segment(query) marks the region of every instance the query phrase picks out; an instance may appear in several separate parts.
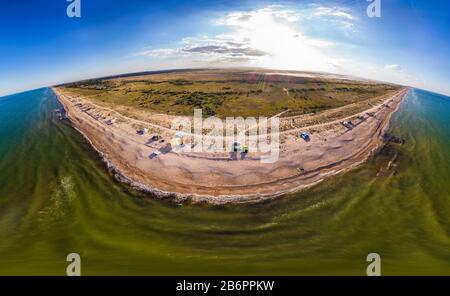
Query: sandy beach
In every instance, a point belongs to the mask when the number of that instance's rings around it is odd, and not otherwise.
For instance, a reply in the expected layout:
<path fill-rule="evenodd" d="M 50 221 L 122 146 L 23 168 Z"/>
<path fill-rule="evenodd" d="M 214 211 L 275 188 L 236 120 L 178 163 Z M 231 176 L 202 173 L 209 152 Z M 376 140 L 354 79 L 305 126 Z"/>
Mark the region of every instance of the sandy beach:
<path fill-rule="evenodd" d="M 384 143 L 383 136 L 391 118 L 409 90 L 405 87 L 387 99 L 384 103 L 350 116 L 329 122 L 281 130 L 281 143 L 279 160 L 270 164 L 260 162 L 259 155 L 250 153 L 244 157 L 231 158 L 229 153 L 183 153 L 163 150 L 175 132 L 166 126 L 127 117 L 113 110 L 95 104 L 89 100 L 80 96 L 68 96 L 59 88 L 52 88 L 64 107 L 68 118 L 76 129 L 82 133 L 100 155 L 116 178 L 139 190 L 148 192 L 159 198 L 172 198 L 175 202 L 210 203 L 215 204 L 256 202 L 270 199 L 314 185 L 328 177 L 353 168 L 363 162 Z M 311 141 L 305 141 L 297 135 L 300 130 L 311 131 Z M 150 133 L 143 135 L 136 134 L 136 126 L 150 126 Z M 156 132 L 162 136 L 164 143 L 148 141 L 152 132 Z M 280 119 L 282 125 L 287 121 L 303 121 L 308 115 Z M 351 119 L 356 125 L 351 129 L 344 127 L 340 122 Z M 155 157 L 151 157 L 155 151 L 164 151 Z M 356 119 L 361 115 L 365 119 Z M 371 111 L 373 116 L 368 116 Z"/>

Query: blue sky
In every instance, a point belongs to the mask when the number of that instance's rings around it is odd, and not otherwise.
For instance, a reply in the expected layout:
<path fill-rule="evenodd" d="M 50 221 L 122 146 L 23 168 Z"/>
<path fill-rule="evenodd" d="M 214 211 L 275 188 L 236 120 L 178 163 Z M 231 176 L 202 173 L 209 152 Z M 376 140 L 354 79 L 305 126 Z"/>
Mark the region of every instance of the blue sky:
<path fill-rule="evenodd" d="M 81 0 L 81 18 L 67 18 L 66 8 L 69 3 L 64 0 L 34 0 L 30 1 L 2 1 L 0 12 L 0 96 L 49 85 L 106 75 L 169 68 L 251 66 L 298 70 L 321 71 L 357 76 L 415 86 L 450 95 L 450 29 L 450 1 L 400 0 L 381 0 L 381 18 L 369 18 L 366 13 L 368 2 L 364 0 L 316 1 L 220 1 Z"/>

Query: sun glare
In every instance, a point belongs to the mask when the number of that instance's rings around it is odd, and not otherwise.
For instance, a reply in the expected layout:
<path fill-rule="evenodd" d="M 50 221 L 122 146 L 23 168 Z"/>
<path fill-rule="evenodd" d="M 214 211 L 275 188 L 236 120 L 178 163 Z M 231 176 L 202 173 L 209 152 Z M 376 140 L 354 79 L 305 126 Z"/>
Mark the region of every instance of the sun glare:
<path fill-rule="evenodd" d="M 253 62 L 259 66 L 283 69 L 313 70 L 326 71 L 332 70 L 331 59 L 320 49 L 325 46 L 329 46 L 331 43 L 311 40 L 304 36 L 294 19 L 280 19 L 270 10 L 261 10 L 246 16 L 231 16 L 227 24 L 235 28 L 232 34 L 234 39 L 247 44 L 251 47 L 263 51 L 266 55 L 258 58 Z"/>

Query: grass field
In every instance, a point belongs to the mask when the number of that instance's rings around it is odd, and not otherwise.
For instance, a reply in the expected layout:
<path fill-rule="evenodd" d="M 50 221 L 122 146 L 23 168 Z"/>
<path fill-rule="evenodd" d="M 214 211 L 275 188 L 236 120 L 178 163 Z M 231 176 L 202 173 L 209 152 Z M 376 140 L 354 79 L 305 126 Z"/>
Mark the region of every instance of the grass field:
<path fill-rule="evenodd" d="M 177 115 L 193 115 L 194 108 L 201 108 L 204 115 L 215 115 L 219 117 L 236 116 L 270 116 L 288 110 L 284 115 L 296 115 L 321 111 L 371 99 L 395 92 L 400 87 L 392 85 L 363 81 L 357 81 L 341 78 L 329 78 L 323 75 L 305 77 L 288 75 L 282 72 L 266 74 L 268 70 L 235 70 L 197 70 L 173 72 L 90 80 L 63 85 L 66 93 L 88 97 L 97 103 L 111 107 L 119 105 L 162 113 Z"/>

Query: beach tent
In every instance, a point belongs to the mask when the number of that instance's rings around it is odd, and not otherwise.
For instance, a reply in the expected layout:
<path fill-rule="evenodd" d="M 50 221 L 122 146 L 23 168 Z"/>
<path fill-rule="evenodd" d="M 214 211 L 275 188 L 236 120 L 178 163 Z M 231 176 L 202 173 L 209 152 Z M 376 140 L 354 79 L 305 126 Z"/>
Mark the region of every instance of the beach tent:
<path fill-rule="evenodd" d="M 148 129 L 146 128 L 141 128 L 137 130 L 137 133 L 141 135 L 143 135 L 147 133 L 148 131 Z"/>
<path fill-rule="evenodd" d="M 111 125 L 116 122 L 116 119 L 114 118 L 110 119 L 106 122 L 108 125 Z"/>
<path fill-rule="evenodd" d="M 172 149 L 181 147 L 183 144 L 183 138 L 181 137 L 175 137 L 171 139 L 170 144 L 172 148 Z"/>

